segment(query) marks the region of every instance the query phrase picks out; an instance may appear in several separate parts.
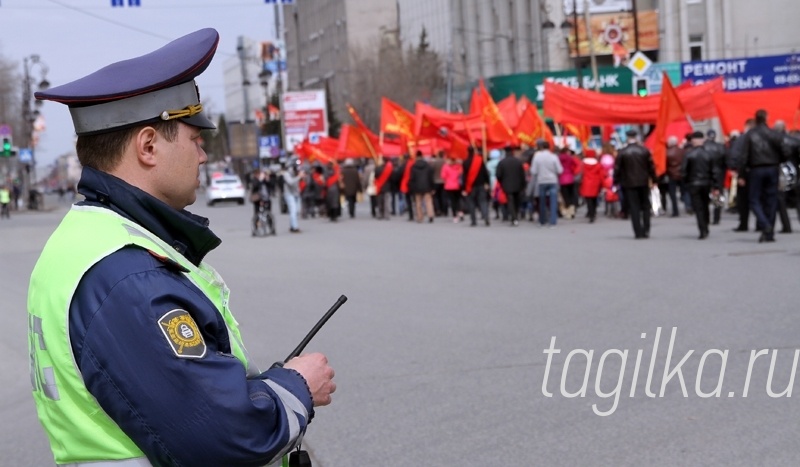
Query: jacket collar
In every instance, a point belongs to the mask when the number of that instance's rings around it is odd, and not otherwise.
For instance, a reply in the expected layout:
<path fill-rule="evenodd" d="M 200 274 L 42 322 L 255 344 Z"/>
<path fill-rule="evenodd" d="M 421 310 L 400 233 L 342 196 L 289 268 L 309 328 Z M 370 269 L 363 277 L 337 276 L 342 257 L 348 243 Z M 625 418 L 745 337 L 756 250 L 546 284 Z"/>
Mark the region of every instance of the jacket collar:
<path fill-rule="evenodd" d="M 209 228 L 209 220 L 184 210 L 177 210 L 138 188 L 110 174 L 88 167 L 84 167 L 77 190 L 86 198 L 78 204 L 105 207 L 135 222 L 153 233 L 197 266 L 207 254 L 222 242 Z"/>

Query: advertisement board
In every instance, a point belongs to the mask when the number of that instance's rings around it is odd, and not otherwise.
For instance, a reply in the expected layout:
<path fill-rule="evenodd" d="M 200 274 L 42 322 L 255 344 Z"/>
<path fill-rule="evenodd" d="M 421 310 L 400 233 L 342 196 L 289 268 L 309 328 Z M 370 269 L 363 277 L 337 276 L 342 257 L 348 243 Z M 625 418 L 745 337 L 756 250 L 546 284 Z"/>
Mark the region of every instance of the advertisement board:
<path fill-rule="evenodd" d="M 726 91 L 741 91 L 790 87 L 800 85 L 800 54 L 758 57 L 686 62 L 681 63 L 681 75 L 683 81 L 691 81 L 695 83 L 701 83 L 721 76 Z"/>
<path fill-rule="evenodd" d="M 498 76 L 488 79 L 489 91 L 495 101 L 498 101 L 513 93 L 518 97 L 526 96 L 533 102 L 541 106 L 544 100 L 544 81 L 551 81 L 571 87 L 577 88 L 579 81 L 575 70 L 565 70 L 563 71 L 526 73 Z M 599 88 L 600 92 L 614 94 L 632 94 L 633 73 L 626 67 L 615 68 L 611 67 L 599 67 L 597 84 L 593 78 L 591 70 L 587 68 L 583 68 L 581 79 L 583 88 L 588 89 Z"/>
<path fill-rule="evenodd" d="M 282 112 L 284 125 L 285 140 L 285 151 L 292 151 L 295 145 L 301 142 L 307 137 L 312 138 L 320 136 L 327 136 L 328 128 L 325 92 L 324 90 L 285 92 L 281 97 Z"/>
<path fill-rule="evenodd" d="M 628 55 L 636 50 L 633 15 L 629 12 L 621 12 L 619 13 L 597 14 L 591 16 L 590 23 L 592 38 L 592 44 L 595 55 Z M 659 50 L 659 30 L 658 13 L 654 11 L 638 11 L 638 23 L 639 50 L 644 51 Z M 590 53 L 586 30 L 586 24 L 583 17 L 579 17 L 578 22 L 579 52 L 581 57 L 588 57 Z M 568 38 L 571 58 L 576 56 L 574 29 L 571 29 Z"/>

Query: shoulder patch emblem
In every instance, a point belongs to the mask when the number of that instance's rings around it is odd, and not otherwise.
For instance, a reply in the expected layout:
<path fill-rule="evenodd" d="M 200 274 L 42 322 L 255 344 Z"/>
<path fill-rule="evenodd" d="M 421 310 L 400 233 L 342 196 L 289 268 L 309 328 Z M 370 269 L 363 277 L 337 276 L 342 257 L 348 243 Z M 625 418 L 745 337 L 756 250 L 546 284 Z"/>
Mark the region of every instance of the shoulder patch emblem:
<path fill-rule="evenodd" d="M 180 358 L 201 358 L 205 356 L 207 347 L 196 323 L 189 313 L 185 310 L 179 309 L 175 309 L 162 316 L 158 321 L 158 325 L 176 356 Z"/>

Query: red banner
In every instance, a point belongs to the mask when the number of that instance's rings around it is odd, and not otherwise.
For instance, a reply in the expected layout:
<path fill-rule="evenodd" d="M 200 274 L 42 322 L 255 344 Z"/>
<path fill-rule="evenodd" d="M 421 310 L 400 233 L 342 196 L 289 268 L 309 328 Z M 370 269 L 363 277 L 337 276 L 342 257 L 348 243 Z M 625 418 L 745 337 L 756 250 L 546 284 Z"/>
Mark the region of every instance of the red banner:
<path fill-rule="evenodd" d="M 728 134 L 733 130 L 742 130 L 746 119 L 754 117 L 756 110 L 763 109 L 768 112 L 768 122 L 771 127 L 776 120 L 784 120 L 787 130 L 800 128 L 800 113 L 798 109 L 800 105 L 800 87 L 791 87 L 791 88 L 751 91 L 727 92 L 713 97 L 723 131 Z"/>
<path fill-rule="evenodd" d="M 656 123 L 661 97 L 657 94 L 642 98 L 637 96 L 604 94 L 593 91 L 572 88 L 548 81 L 545 85 L 545 93 L 544 110 L 546 115 L 556 121 L 592 125 L 639 124 Z M 717 113 L 714 104 L 713 95 L 723 92 L 721 77 L 695 86 L 682 86 L 676 89 L 680 101 L 684 104 L 687 113 L 693 120 L 703 120 L 715 117 Z"/>

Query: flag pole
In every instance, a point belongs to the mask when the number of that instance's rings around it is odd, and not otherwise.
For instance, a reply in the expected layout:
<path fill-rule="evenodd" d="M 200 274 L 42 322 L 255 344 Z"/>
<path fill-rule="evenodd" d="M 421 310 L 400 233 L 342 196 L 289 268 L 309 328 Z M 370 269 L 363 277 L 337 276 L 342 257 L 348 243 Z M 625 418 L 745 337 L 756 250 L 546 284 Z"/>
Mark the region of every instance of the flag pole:
<path fill-rule="evenodd" d="M 488 160 L 487 141 L 486 142 L 487 136 L 486 123 L 482 121 L 482 137 L 483 157 L 485 163 Z"/>
<path fill-rule="evenodd" d="M 377 155 L 369 139 L 365 133 L 361 132 L 361 135 L 370 151 L 371 155 L 373 159 L 377 160 Z"/>

